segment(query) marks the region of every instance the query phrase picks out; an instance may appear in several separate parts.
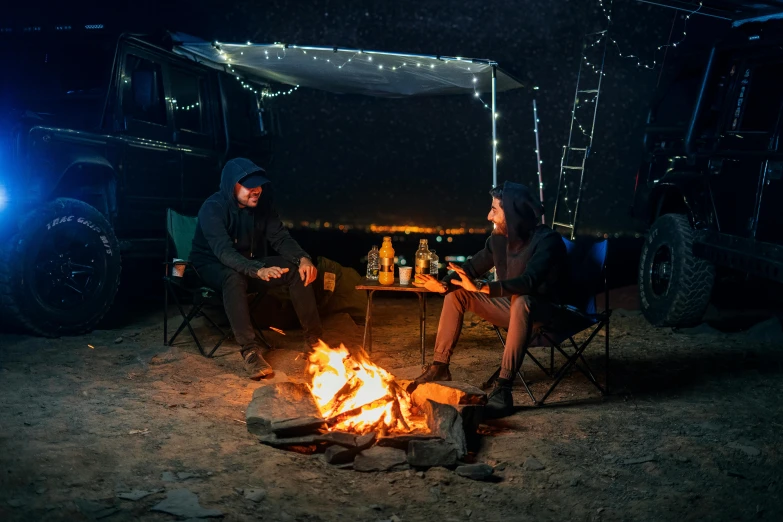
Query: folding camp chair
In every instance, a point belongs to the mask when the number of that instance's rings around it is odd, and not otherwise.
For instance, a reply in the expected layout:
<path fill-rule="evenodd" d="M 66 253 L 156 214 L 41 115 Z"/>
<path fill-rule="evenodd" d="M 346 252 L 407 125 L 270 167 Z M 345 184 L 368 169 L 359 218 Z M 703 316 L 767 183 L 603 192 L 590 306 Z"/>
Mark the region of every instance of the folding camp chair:
<path fill-rule="evenodd" d="M 522 358 L 529 357 L 553 382 L 540 400 L 536 398 L 525 379 L 522 370 L 517 374 L 535 406 L 542 405 L 570 370 L 576 367 L 603 394 L 608 393 L 609 377 L 609 328 L 611 312 L 609 305 L 609 298 L 606 263 L 608 246 L 608 241 L 593 242 L 583 241 L 573 242 L 563 237 L 567 250 L 570 275 L 570 305 L 554 305 L 555 317 L 553 321 L 545 324 L 534 324 L 533 336 Z M 583 355 L 601 329 L 605 329 L 605 345 L 604 349 L 605 369 L 605 378 L 603 387 L 597 380 Z M 530 352 L 530 348 L 542 348 L 549 348 L 549 369 L 545 368 Z M 603 288 L 605 302 L 604 311 L 597 312 L 595 295 Z M 555 350 L 567 359 L 555 372 L 554 364 Z M 500 368 L 482 385 L 485 389 L 491 386 L 501 373 Z M 589 331 L 588 337 L 579 344 L 574 340 L 574 336 L 584 331 Z M 504 348 L 505 341 L 499 328 L 495 325 L 495 330 Z M 563 344 L 568 340 L 574 351 L 570 354 L 565 350 Z"/>
<path fill-rule="evenodd" d="M 178 335 L 187 327 L 201 354 L 206 357 L 212 357 L 223 342 L 230 338 L 231 334 L 223 330 L 203 309 L 206 305 L 223 307 L 221 292 L 209 287 L 203 280 L 195 267 L 188 261 L 198 221 L 196 217 L 183 215 L 171 209 L 167 209 L 166 224 L 167 235 L 166 242 L 164 285 L 164 344 L 171 346 Z M 191 325 L 191 321 L 201 316 L 220 333 L 220 338 L 211 350 L 207 353 Z M 182 318 L 182 322 L 172 336 L 168 339 L 168 314 L 169 294 L 172 297 Z M 252 310 L 259 304 L 263 293 L 249 294 L 253 299 L 250 305 L 251 317 L 257 336 L 267 348 L 271 346 L 253 320 Z M 183 260 L 176 263 L 186 265 L 183 277 L 172 276 L 174 264 L 172 254 L 175 258 Z M 190 309 L 186 312 L 178 293 L 190 296 Z"/>

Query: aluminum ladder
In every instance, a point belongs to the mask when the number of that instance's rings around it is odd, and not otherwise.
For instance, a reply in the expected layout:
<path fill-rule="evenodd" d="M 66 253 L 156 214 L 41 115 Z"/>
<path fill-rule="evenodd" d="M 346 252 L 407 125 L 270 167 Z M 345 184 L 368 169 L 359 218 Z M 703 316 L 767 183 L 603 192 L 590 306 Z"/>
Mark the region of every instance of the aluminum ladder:
<path fill-rule="evenodd" d="M 585 35 L 582 46 L 582 54 L 578 73 L 568 140 L 568 144 L 564 146 L 561 160 L 559 180 L 552 221 L 552 228 L 557 231 L 570 234 L 571 241 L 575 238 L 576 226 L 580 200 L 585 176 L 585 168 L 592 146 L 600 92 L 602 83 L 608 38 L 607 30 Z M 580 116 L 589 121 L 584 127 L 579 120 Z M 596 56 L 600 53 L 599 61 L 590 59 L 590 55 Z M 575 191 L 576 197 L 572 198 Z M 581 109 L 593 109 L 585 111 Z"/>

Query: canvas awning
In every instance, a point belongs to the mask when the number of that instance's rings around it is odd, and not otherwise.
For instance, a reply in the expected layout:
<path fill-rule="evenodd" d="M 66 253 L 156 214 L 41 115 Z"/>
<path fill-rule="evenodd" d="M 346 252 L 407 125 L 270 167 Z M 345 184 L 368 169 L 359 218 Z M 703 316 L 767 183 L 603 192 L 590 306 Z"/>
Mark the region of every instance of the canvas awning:
<path fill-rule="evenodd" d="M 489 94 L 492 88 L 492 70 L 496 73 L 496 91 L 501 92 L 525 86 L 498 68 L 496 63 L 490 60 L 469 58 L 405 54 L 364 50 L 280 44 L 249 44 L 175 40 L 175 52 L 209 64 L 232 69 L 246 78 L 312 88 L 342 94 L 357 94 L 389 98 L 426 95 Z"/>
<path fill-rule="evenodd" d="M 492 186 L 497 186 L 497 93 L 526 86 L 498 68 L 497 63 L 486 59 L 407 54 L 332 47 L 302 46 L 277 43 L 269 44 L 209 42 L 181 33 L 171 33 L 174 52 L 210 66 L 233 73 L 249 81 L 274 82 L 287 85 L 307 87 L 342 94 L 357 94 L 389 98 L 462 94 L 476 96 L 491 111 L 489 115 L 492 133 Z"/>

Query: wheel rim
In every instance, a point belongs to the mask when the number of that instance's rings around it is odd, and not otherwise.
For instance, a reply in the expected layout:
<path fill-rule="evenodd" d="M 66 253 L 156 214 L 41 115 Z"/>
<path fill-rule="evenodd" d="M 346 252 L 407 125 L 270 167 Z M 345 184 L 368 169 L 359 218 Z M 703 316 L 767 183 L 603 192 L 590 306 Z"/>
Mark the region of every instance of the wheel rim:
<path fill-rule="evenodd" d="M 650 275 L 651 287 L 653 294 L 660 297 L 667 293 L 670 285 L 672 272 L 672 264 L 671 251 L 668 246 L 662 244 L 654 254 L 650 268 Z"/>
<path fill-rule="evenodd" d="M 69 223 L 58 226 L 55 233 L 46 233 L 48 241 L 43 241 L 33 258 L 32 267 L 32 287 L 35 299 L 45 307 L 60 311 L 78 312 L 79 307 L 89 302 L 98 295 L 102 288 L 103 273 L 105 269 L 105 257 L 103 246 L 95 233 L 83 226 L 76 226 Z"/>

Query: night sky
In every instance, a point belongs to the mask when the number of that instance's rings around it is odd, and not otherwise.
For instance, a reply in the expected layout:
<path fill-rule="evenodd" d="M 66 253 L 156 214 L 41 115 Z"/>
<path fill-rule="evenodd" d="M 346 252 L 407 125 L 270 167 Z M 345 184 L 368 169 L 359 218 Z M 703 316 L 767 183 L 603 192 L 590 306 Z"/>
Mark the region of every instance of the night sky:
<path fill-rule="evenodd" d="M 289 220 L 321 220 L 386 224 L 453 225 L 483 223 L 488 209 L 492 177 L 490 112 L 471 96 L 388 100 L 348 95 L 337 95 L 301 88 L 291 95 L 277 98 L 282 130 L 271 164 L 266 166 L 275 185 L 281 214 Z M 523 82 L 540 87 L 535 93 L 538 104 L 547 211 L 551 216 L 562 148 L 567 139 L 583 34 L 604 29 L 608 24 L 598 0 L 437 1 L 228 0 L 219 2 L 118 3 L 109 14 L 106 7 L 81 9 L 93 24 L 101 17 L 123 20 L 131 29 L 145 29 L 151 20 L 166 28 L 226 42 L 288 43 L 494 59 L 500 67 Z M 636 67 L 636 59 L 621 58 L 613 45 L 609 46 L 592 156 L 589 161 L 579 223 L 583 231 L 628 232 L 639 228 L 627 216 L 642 151 L 641 132 L 649 103 L 660 72 Z M 499 179 L 537 185 L 531 91 L 520 90 L 498 95 Z M 639 54 L 646 63 L 664 58 L 656 46 L 681 39 L 685 14 L 628 0 L 614 1 L 612 33 L 624 54 Z M 703 46 L 728 29 L 728 22 L 692 16 L 685 41 L 666 60 Z M 72 20 L 77 10 L 69 3 L 67 15 Z M 50 18 L 65 16 L 47 11 Z M 602 0 L 608 10 L 612 0 Z"/>

